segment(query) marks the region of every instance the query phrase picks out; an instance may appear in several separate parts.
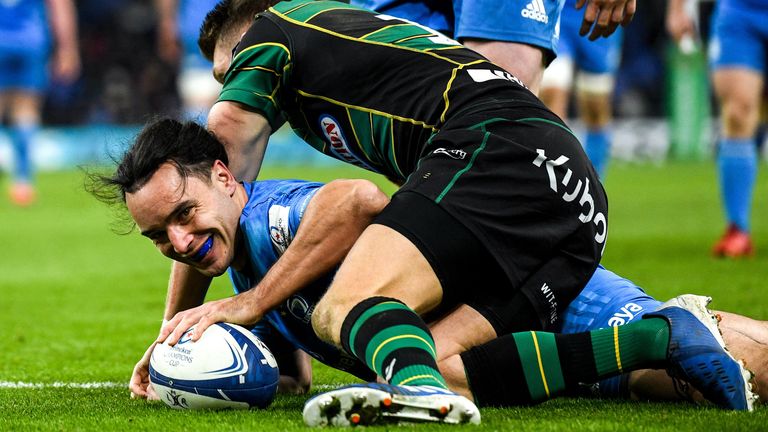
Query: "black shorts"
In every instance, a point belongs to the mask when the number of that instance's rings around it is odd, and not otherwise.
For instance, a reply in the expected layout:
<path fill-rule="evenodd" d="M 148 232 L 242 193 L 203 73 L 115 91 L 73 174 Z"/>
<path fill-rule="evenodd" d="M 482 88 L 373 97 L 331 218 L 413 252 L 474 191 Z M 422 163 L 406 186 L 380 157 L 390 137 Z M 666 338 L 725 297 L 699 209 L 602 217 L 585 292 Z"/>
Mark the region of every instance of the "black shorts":
<path fill-rule="evenodd" d="M 374 222 L 391 227 L 410 239 L 429 261 L 442 284 L 445 307 L 457 302 L 467 303 L 486 317 L 499 334 L 528 329 L 552 329 L 559 321 L 564 310 L 584 287 L 599 263 L 607 236 L 607 198 L 598 177 L 577 139 L 555 115 L 544 109 L 528 108 L 494 113 L 495 117 L 477 115 L 446 126 L 431 139 L 416 169 Z"/>

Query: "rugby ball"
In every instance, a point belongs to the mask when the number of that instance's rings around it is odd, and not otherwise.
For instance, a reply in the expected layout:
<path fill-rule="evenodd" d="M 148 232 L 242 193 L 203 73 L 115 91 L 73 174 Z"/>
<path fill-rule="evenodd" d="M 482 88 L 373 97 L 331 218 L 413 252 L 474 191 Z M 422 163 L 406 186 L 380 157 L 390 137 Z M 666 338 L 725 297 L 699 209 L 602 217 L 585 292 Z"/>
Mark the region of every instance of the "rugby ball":
<path fill-rule="evenodd" d="M 176 409 L 212 409 L 266 407 L 271 403 L 277 390 L 279 374 L 277 362 L 265 344 L 247 329 L 233 324 L 219 323 L 209 327 L 197 342 L 191 341 L 191 327 L 174 346 L 160 344 L 155 347 L 151 356 L 149 372 L 150 380 L 157 395 L 169 406 Z"/>

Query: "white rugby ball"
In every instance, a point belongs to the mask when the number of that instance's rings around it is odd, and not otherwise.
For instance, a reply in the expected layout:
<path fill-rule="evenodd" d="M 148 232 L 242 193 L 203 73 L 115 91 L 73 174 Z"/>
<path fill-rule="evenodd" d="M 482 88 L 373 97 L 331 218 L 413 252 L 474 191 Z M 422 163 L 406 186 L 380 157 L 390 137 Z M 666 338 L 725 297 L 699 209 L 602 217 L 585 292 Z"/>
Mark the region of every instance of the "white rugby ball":
<path fill-rule="evenodd" d="M 154 348 L 150 361 L 150 381 L 159 397 L 169 406 L 176 409 L 211 409 L 267 407 L 274 398 L 277 388 L 279 373 L 276 360 L 264 343 L 247 329 L 233 324 L 219 323 L 209 327 L 197 342 L 192 342 L 190 338 L 193 327 L 186 332 L 174 347 L 161 343 Z"/>

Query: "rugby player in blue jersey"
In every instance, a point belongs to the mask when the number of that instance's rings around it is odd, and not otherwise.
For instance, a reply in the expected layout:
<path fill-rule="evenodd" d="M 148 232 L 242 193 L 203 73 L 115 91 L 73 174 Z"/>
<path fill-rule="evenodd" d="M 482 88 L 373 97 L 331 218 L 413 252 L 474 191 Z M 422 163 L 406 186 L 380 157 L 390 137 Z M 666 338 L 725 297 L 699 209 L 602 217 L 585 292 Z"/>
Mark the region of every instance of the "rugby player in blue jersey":
<path fill-rule="evenodd" d="M 12 202 L 21 206 L 30 205 L 35 199 L 30 143 L 40 126 L 42 105 L 50 74 L 54 80 L 65 83 L 75 79 L 79 73 L 80 63 L 77 42 L 77 29 L 74 5 L 71 0 L 7 0 L 0 2 L 0 119 L 6 114 L 10 122 L 9 132 L 15 160 L 15 168 L 9 194 Z"/>
<path fill-rule="evenodd" d="M 758 161 L 756 137 L 768 63 L 768 9 L 764 0 L 718 0 L 711 24 L 711 38 L 709 46 L 709 59 L 715 93 L 721 109 L 721 136 L 718 143 L 717 158 L 720 194 L 727 224 L 725 232 L 711 250 L 715 257 L 739 258 L 754 255 L 754 248 L 750 234 L 750 218 L 752 210 L 753 191 L 756 180 Z M 667 27 L 674 39 L 696 38 L 693 18 L 684 6 L 684 0 L 671 0 L 668 8 Z"/>
<path fill-rule="evenodd" d="M 464 0 L 445 1 L 439 0 L 351 0 L 352 4 L 413 21 L 455 38 L 469 48 L 473 49 L 519 78 L 534 94 L 538 94 L 544 69 L 555 58 L 558 48 L 560 14 L 563 9 L 564 0 L 528 0 L 524 1 Z M 626 26 L 635 14 L 636 0 L 579 0 L 567 4 L 566 8 L 584 9 L 583 13 L 578 13 L 577 27 L 582 36 L 589 34 L 589 40 L 610 36 L 620 24 Z"/>
<path fill-rule="evenodd" d="M 170 283 L 164 318 L 179 321 L 178 312 L 202 304 L 210 279 L 229 270 L 237 293 L 260 287 L 299 286 L 299 291 L 275 304 L 253 330 L 267 341 L 276 334 L 319 360 L 371 382 L 376 374 L 368 366 L 347 353 L 317 338 L 311 325 L 312 313 L 328 286 L 334 271 L 366 226 L 387 203 L 387 197 L 368 181 L 341 180 L 323 184 L 286 180 L 238 183 L 226 167 L 227 157 L 222 145 L 199 125 L 165 120 L 148 125 L 126 153 L 113 176 L 99 178 L 92 192 L 105 200 L 126 204 L 138 228 L 165 256 L 196 270 L 184 283 Z M 526 332 L 498 338 L 491 342 L 504 350 L 465 346 L 445 319 L 466 305 L 450 305 L 429 316 L 442 371 L 451 389 L 488 407 L 536 403 L 564 393 L 578 391 L 583 385 L 643 367 L 668 367 L 680 373 L 690 354 L 678 355 L 668 345 L 670 339 L 718 357 L 728 365 L 735 362 L 708 343 L 694 340 L 713 338 L 700 321 L 687 319 L 683 307 L 695 310 L 704 321 L 709 319 L 704 298 L 683 296 L 663 306 L 630 282 L 600 267 L 580 296 L 566 310 L 562 330 L 571 334 Z M 469 399 L 438 391 L 427 399 L 429 409 L 406 410 L 402 417 L 445 422 L 480 421 Z M 718 389 L 700 380 L 695 383 L 707 398 L 723 407 L 746 408 L 752 403 L 752 393 Z M 307 405 L 304 416 L 308 424 L 381 421 L 377 413 L 372 418 L 345 405 L 346 420 L 325 417 L 315 397 Z M 545 391 L 527 376 L 539 359 L 534 351 L 528 351 L 531 336 L 542 346 L 553 340 L 559 349 L 542 350 L 549 387 Z M 294 377 L 283 377 L 288 389 L 304 390 L 312 378 L 305 359 L 292 353 L 277 356 L 296 360 Z M 131 381 L 131 392 L 140 397 L 150 396 L 146 371 L 152 346 L 135 368 Z M 394 406 L 412 407 L 407 385 L 401 394 L 385 386 Z M 614 360 L 619 349 L 622 366 L 601 365 L 598 371 L 593 362 L 606 349 Z M 430 410 L 450 405 L 458 409 L 441 416 Z M 619 379 L 610 384 L 627 392 L 631 381 Z M 752 360 L 757 360 L 764 348 L 743 351 Z M 726 316 L 738 326 L 755 322 Z M 593 329 L 624 324 L 619 331 Z M 657 317 L 674 314 L 670 323 Z M 683 337 L 676 333 L 685 330 L 695 332 Z M 619 337 L 621 349 L 611 341 Z M 507 386 L 498 386 L 500 377 Z M 758 334 L 756 327 L 747 334 Z"/>

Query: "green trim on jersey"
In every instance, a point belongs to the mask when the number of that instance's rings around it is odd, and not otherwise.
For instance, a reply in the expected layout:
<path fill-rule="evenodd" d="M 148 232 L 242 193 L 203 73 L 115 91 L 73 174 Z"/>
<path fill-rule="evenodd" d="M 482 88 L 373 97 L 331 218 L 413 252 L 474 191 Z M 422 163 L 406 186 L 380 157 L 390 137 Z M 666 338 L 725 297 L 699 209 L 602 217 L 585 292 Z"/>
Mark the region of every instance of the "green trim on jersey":
<path fill-rule="evenodd" d="M 467 64 L 434 53 L 428 50 L 449 47 L 464 48 L 457 42 L 454 44 L 447 43 L 443 44 L 434 43 L 433 40 L 420 38 L 414 39 L 407 38 L 399 42 L 399 39 L 387 41 L 373 41 L 347 35 L 309 23 L 297 20 L 289 16 L 270 8 L 269 10 L 279 17 L 291 23 L 325 33 L 337 37 L 350 40 L 361 43 L 380 45 L 406 50 L 428 55 L 456 65 Z M 437 33 L 434 37 L 446 37 Z M 420 28 L 418 25 L 412 25 L 415 27 Z"/>
<path fill-rule="evenodd" d="M 323 13 L 335 10 L 365 10 L 360 8 L 343 3 L 335 2 L 304 0 L 306 1 L 285 1 L 278 3 L 270 8 L 271 11 L 280 13 L 294 20 L 301 22 L 306 22 Z"/>
<path fill-rule="evenodd" d="M 278 94 L 281 88 L 281 81 L 291 68 L 291 58 L 290 51 L 285 45 L 271 42 L 266 42 L 246 47 L 235 56 L 225 78 L 226 86 L 222 89 L 218 101 L 235 101 L 243 103 L 263 114 L 273 129 L 277 130 L 281 109 Z M 270 93 L 260 92 L 255 89 L 271 89 Z"/>
<path fill-rule="evenodd" d="M 551 120 L 537 117 L 531 117 L 533 118 L 528 118 L 516 119 L 515 122 L 538 122 L 547 123 L 559 127 L 568 132 L 575 137 L 577 136 L 567 127 L 561 124 Z"/>
<path fill-rule="evenodd" d="M 473 165 L 475 160 L 480 152 L 486 147 L 487 141 L 490 136 L 490 132 L 485 132 L 482 143 L 473 153 L 469 161 L 465 167 L 456 173 L 452 179 L 436 199 L 435 202 L 440 203 L 444 197 L 450 190 L 459 178 L 463 174 L 471 169 Z"/>
<path fill-rule="evenodd" d="M 357 145 L 369 161 L 382 160 L 381 154 L 373 144 L 373 140 L 368 140 L 367 138 L 372 136 L 371 128 L 372 126 L 371 114 L 363 111 L 347 108 L 346 110 L 349 121 L 352 128 L 352 134 Z"/>

